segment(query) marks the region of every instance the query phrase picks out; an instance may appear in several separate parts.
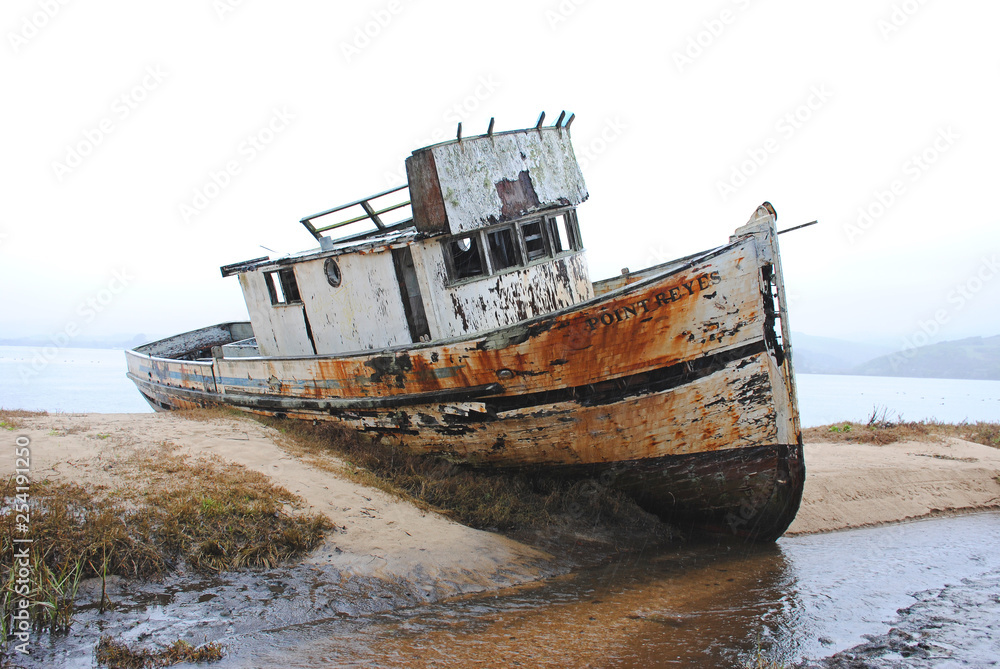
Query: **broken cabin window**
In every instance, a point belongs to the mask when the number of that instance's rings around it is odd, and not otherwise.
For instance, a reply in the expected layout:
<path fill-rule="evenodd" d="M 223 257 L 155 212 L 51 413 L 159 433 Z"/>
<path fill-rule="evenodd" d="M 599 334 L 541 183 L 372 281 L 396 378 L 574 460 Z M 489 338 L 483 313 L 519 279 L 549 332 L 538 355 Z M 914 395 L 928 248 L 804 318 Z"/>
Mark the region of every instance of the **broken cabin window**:
<path fill-rule="evenodd" d="M 548 232 L 553 248 L 553 256 L 564 252 L 582 250 L 575 210 L 569 210 L 547 219 Z"/>
<path fill-rule="evenodd" d="M 522 224 L 521 229 L 524 240 L 527 259 L 530 262 L 547 255 L 546 245 L 542 227 L 542 220 L 538 220 Z"/>
<path fill-rule="evenodd" d="M 553 256 L 572 249 L 565 231 L 565 228 L 561 221 L 562 217 L 547 217 L 546 224 L 551 245 Z"/>
<path fill-rule="evenodd" d="M 272 305 L 295 303 L 302 302 L 295 278 L 294 272 L 292 268 L 288 268 L 265 273 L 265 279 L 269 295 Z"/>
<path fill-rule="evenodd" d="M 513 229 L 508 227 L 495 230 L 487 233 L 492 263 L 494 270 L 501 270 L 511 267 L 521 265 L 520 251 Z"/>
<path fill-rule="evenodd" d="M 446 256 L 453 280 L 457 280 L 486 275 L 486 266 L 480 248 L 478 236 L 472 235 L 451 240 L 446 243 Z"/>
<path fill-rule="evenodd" d="M 570 243 L 571 248 L 578 251 L 583 249 L 582 240 L 579 229 L 577 215 L 575 210 L 569 210 L 563 214 L 564 223 Z"/>

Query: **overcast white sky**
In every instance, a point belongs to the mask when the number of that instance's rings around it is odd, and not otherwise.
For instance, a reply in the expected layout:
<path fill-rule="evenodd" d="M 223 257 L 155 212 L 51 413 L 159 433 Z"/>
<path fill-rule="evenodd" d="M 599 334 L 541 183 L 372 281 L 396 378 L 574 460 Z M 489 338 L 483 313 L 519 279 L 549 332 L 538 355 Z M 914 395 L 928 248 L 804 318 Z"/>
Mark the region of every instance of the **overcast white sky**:
<path fill-rule="evenodd" d="M 267 254 L 261 245 L 282 254 L 314 246 L 298 218 L 403 182 L 403 160 L 415 148 L 452 136 L 460 119 L 466 135 L 484 132 L 492 115 L 498 131 L 532 126 L 543 109 L 550 125 L 563 109 L 578 115 L 571 131 L 591 196 L 579 211 L 594 280 L 719 245 L 766 199 L 774 203 L 781 228 L 819 219 L 821 225 L 781 237 L 793 329 L 809 334 L 904 343 L 922 331 L 934 331 L 930 341 L 1000 333 L 1000 218 L 995 201 L 1000 143 L 1000 3 L 877 0 L 818 3 L 779 0 L 666 3 L 589 1 L 472 3 L 402 0 L 344 3 L 310 1 L 204 0 L 167 3 L 6 0 L 0 13 L 0 84 L 4 93 L 0 131 L 0 337 L 39 336 L 165 335 L 246 316 L 236 279 L 221 279 L 218 266 Z M 217 188 L 211 178 L 229 164 L 239 171 Z"/>

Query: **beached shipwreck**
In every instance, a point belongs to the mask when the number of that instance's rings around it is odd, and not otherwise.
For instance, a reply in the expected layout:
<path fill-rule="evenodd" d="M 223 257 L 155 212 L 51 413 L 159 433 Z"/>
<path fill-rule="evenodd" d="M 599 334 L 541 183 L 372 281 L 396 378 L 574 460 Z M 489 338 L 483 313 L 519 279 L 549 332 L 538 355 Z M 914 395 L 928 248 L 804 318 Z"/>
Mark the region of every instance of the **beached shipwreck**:
<path fill-rule="evenodd" d="M 596 479 L 628 492 L 644 507 L 680 528 L 769 542 L 782 534 L 797 513 L 805 475 L 774 210 L 767 202 L 721 246 L 653 267 L 591 282 L 576 213 L 588 194 L 563 117 L 553 126 L 494 133 L 458 139 L 415 150 L 406 162 L 408 185 L 301 219 L 320 247 L 281 259 L 259 258 L 222 267 L 222 275 L 239 278 L 250 322 L 222 323 L 127 350 L 128 375 L 155 410 L 225 404 L 252 412 L 298 419 L 339 421 L 362 431 L 398 437 L 401 448 L 476 466 Z M 367 223 L 371 230 L 334 240 L 326 232 Z"/>

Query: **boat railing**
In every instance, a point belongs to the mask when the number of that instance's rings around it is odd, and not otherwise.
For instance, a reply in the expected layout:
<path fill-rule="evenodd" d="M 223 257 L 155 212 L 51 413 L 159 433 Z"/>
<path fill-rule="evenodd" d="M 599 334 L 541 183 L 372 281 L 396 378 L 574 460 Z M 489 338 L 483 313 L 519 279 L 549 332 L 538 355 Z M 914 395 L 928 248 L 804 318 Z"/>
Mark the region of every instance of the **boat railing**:
<path fill-rule="evenodd" d="M 323 233 L 366 220 L 370 220 L 378 230 L 385 230 L 413 216 L 412 214 L 387 223 L 383 218 L 385 214 L 399 210 L 411 204 L 408 191 L 408 183 L 400 186 L 302 218 L 300 221 L 315 238 L 322 243 L 324 238 Z M 362 213 L 340 221 L 318 227 L 313 223 L 317 219 L 340 212 L 344 212 L 353 208 L 358 208 Z M 407 190 L 407 192 L 393 198 L 387 196 Z M 406 197 L 404 201 L 396 202 L 401 197 Z"/>

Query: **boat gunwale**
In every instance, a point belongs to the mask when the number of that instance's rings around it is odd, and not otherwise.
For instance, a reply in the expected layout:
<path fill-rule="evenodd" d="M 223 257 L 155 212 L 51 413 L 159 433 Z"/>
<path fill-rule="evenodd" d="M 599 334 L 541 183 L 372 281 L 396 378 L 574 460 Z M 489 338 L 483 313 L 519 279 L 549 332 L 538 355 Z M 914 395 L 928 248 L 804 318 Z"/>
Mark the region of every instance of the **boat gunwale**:
<path fill-rule="evenodd" d="M 721 246 L 688 256 L 685 264 L 662 271 L 561 309 L 520 321 L 516 323 L 476 333 L 472 336 L 460 336 L 374 349 L 341 353 L 287 356 L 243 356 L 223 359 L 229 362 L 238 361 L 262 361 L 319 360 L 365 358 L 407 351 L 420 351 L 445 346 L 482 341 L 513 329 L 530 328 L 547 321 L 569 315 L 576 311 L 583 311 L 597 304 L 617 299 L 632 292 L 637 292 L 667 276 L 678 274 L 712 258 L 719 256 L 754 237 L 751 233 Z M 126 355 L 160 361 L 192 364 L 213 367 L 215 359 L 201 361 L 155 356 L 136 350 L 143 347 L 168 342 L 205 329 L 240 323 L 249 323 L 249 321 L 230 321 L 207 326 L 148 343 L 125 351 Z"/>

